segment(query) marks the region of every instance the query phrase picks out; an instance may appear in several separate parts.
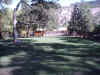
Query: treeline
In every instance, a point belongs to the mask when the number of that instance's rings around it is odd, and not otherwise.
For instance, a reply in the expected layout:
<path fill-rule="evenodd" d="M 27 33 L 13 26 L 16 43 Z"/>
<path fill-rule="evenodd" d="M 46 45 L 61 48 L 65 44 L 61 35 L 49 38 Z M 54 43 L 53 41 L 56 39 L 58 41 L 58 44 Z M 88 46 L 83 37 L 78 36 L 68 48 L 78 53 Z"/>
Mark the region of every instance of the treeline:
<path fill-rule="evenodd" d="M 17 16 L 17 28 L 16 28 L 18 33 L 21 34 L 24 30 L 27 38 L 28 36 L 29 38 L 29 32 L 32 31 L 32 34 L 35 30 L 36 32 L 36 29 L 41 28 L 45 30 L 45 29 L 50 30 L 52 30 L 58 28 L 59 24 L 58 19 L 59 21 L 59 15 L 56 10 L 60 8 L 60 5 L 56 3 L 57 0 L 53 1 L 55 0 L 45 1 L 47 0 L 30 0 L 31 2 L 32 3 L 28 4 L 29 0 L 20 0 L 23 1 L 20 5 L 22 7 L 15 13 L 17 13 L 16 18 Z M 79 36 L 83 38 L 96 39 L 100 40 L 99 39 L 100 35 L 100 13 L 96 14 L 95 18 L 91 13 L 90 9 L 91 9 L 87 3 L 84 2 L 80 4 L 75 4 L 73 10 L 71 17 L 71 20 L 69 21 L 68 30 L 69 35 Z M 5 38 L 4 34 L 8 31 L 7 33 L 7 35 L 9 31 L 12 35 L 13 33 L 13 11 L 8 8 L 4 7 L 6 6 L 1 6 L 5 4 L 7 5 L 12 1 L 10 0 L 1 0 L 0 5 L 0 9 L 1 7 L 0 12 L 0 38 L 2 38 L 2 31 L 5 32 L 3 35 Z M 26 4 L 24 3 L 25 2 L 26 2 Z"/>
<path fill-rule="evenodd" d="M 97 17 L 99 18 L 96 18 L 97 16 L 94 17 L 91 13 L 89 6 L 87 3 L 83 2 L 84 3 L 79 4 L 81 5 L 75 4 L 74 7 L 72 14 L 71 19 L 69 23 L 68 29 L 69 33 L 69 35 L 79 36 L 83 38 L 87 38 L 93 40 L 97 40 L 97 37 L 99 41 L 100 39 L 99 40 L 100 37 L 100 28 L 99 30 L 100 26 L 100 20 L 98 23 L 97 20 L 100 19 L 100 16 Z"/>
<path fill-rule="evenodd" d="M 15 8 L 18 8 L 18 11 L 16 12 L 17 22 L 17 28 L 16 28 L 18 33 L 20 34 L 22 31 L 26 31 L 27 35 L 27 38 L 30 30 L 35 31 L 36 31 L 37 28 L 43 28 L 43 29 L 45 28 L 49 30 L 53 29 L 57 27 L 57 22 L 58 18 L 56 13 L 56 9 L 60 7 L 60 5 L 55 2 L 58 0 L 53 1 L 55 0 L 45 1 L 47 0 L 29 0 L 31 1 L 27 0 L 20 0 L 21 3 L 17 3 L 21 5 L 17 5 L 19 6 Z M 4 17 L 1 18 L 5 20 L 4 21 L 0 26 L 0 30 L 1 29 L 0 31 L 1 39 L 3 35 L 4 37 L 4 33 L 2 36 L 2 32 L 5 32 L 5 34 L 7 30 L 7 34 L 9 32 L 13 34 L 13 11 L 8 8 L 7 9 L 4 5 L 0 11 L 5 10 L 7 11 L 3 11 L 7 14 L 6 15 L 4 14 L 0 14 Z M 8 5 L 8 1 L 10 0 L 5 0 L 5 2 L 2 2 L 1 0 L 1 5 L 5 3 L 7 5 Z M 3 29 L 3 27 L 5 28 L 7 29 Z"/>

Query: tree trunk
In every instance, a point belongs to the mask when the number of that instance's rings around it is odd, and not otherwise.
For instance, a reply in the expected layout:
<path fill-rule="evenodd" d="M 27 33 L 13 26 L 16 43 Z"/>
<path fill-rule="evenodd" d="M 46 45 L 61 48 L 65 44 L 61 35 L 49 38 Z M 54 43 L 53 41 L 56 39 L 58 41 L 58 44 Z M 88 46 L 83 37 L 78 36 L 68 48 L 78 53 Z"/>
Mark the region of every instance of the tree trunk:
<path fill-rule="evenodd" d="M 29 25 L 27 25 L 27 38 L 30 37 L 29 29 L 30 29 Z"/>
<path fill-rule="evenodd" d="M 2 28 L 1 24 L 2 26 L 1 19 L 2 21 L 2 16 L 0 14 L 0 39 L 4 38 L 2 36 L 2 31 L 1 28 L 2 30 L 1 26 Z"/>
<path fill-rule="evenodd" d="M 2 32 L 0 32 L 0 39 L 2 39 Z"/>
<path fill-rule="evenodd" d="M 0 27 L 0 39 L 4 38 L 2 36 L 1 28 L 1 24 Z"/>

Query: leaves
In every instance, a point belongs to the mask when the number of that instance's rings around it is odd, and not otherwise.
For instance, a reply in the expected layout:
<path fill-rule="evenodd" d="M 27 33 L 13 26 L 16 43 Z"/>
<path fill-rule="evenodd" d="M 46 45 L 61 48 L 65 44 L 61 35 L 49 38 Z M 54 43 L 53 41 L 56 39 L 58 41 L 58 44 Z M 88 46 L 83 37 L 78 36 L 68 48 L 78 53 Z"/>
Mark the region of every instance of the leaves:
<path fill-rule="evenodd" d="M 58 7 L 56 3 L 50 2 L 45 1 L 43 0 L 43 2 L 32 3 L 31 5 L 32 9 L 30 9 L 27 7 L 25 7 L 25 9 L 20 10 L 25 12 L 22 12 L 17 18 L 17 20 L 24 23 L 25 25 L 28 24 L 32 27 L 33 27 L 33 29 L 36 30 L 34 28 L 38 27 L 41 28 L 43 28 L 47 26 L 47 25 L 51 25 L 51 22 L 54 23 L 53 26 L 57 21 L 56 16 L 58 15 L 55 15 L 56 9 L 56 7 Z M 34 0 L 36 1 L 38 0 Z"/>
<path fill-rule="evenodd" d="M 81 6 L 75 5 L 72 13 L 72 17 L 70 23 L 68 24 L 70 24 L 68 28 L 70 32 L 70 33 L 77 32 L 79 34 L 85 34 L 85 33 L 93 31 L 93 26 L 94 28 L 92 21 L 92 17 L 90 11 L 88 7 L 88 5 L 87 5 L 83 3 L 84 4 L 79 5 Z"/>

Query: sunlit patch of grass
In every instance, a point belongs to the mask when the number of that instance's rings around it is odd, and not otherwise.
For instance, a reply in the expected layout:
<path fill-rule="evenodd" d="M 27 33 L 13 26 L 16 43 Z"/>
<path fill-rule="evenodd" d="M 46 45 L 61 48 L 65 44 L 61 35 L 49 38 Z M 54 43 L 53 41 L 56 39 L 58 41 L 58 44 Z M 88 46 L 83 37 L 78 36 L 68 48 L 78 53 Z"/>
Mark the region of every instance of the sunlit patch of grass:
<path fill-rule="evenodd" d="M 65 42 L 61 42 L 67 45 L 73 45 L 78 46 L 85 45 L 89 45 L 87 44 L 81 43 L 77 43 Z"/>
<path fill-rule="evenodd" d="M 5 66 L 7 66 L 11 64 L 13 58 L 17 57 L 21 58 L 25 56 L 27 54 L 24 52 L 21 52 L 17 53 L 10 55 L 0 57 L 0 65 Z"/>
<path fill-rule="evenodd" d="M 0 57 L 0 65 L 6 66 L 10 64 L 11 62 L 11 60 L 13 56 L 11 54 L 10 56 L 6 56 Z"/>
<path fill-rule="evenodd" d="M 22 51 L 15 54 L 17 56 L 25 56 L 26 54 L 26 52 Z"/>
<path fill-rule="evenodd" d="M 78 45 L 76 46 L 81 45 L 97 45 L 100 44 L 92 41 L 91 41 L 83 39 L 79 40 L 76 38 L 77 39 L 73 38 L 69 40 L 70 39 L 61 40 L 63 39 L 60 39 L 64 37 L 33 37 L 34 38 L 18 38 L 18 40 L 20 40 L 24 42 L 28 42 L 39 43 L 62 43 L 68 45 Z M 67 37 L 65 37 L 65 38 L 69 38 Z M 71 38 L 71 37 L 70 36 L 70 38 Z M 65 42 L 65 40 L 66 40 L 66 41 Z"/>
<path fill-rule="evenodd" d="M 92 65 L 94 67 L 98 69 L 100 69 L 100 64 L 93 61 L 86 61 L 85 63 L 89 64 L 87 65 Z"/>

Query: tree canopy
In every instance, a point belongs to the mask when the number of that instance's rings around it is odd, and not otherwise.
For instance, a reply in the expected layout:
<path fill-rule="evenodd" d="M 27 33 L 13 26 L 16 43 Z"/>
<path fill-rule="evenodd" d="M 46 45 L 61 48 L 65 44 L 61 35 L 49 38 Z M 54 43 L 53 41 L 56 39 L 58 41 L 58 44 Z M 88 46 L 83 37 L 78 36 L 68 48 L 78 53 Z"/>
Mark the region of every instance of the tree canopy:
<path fill-rule="evenodd" d="M 71 33 L 76 32 L 79 34 L 86 34 L 88 32 L 94 31 L 93 30 L 94 27 L 92 21 L 92 16 L 88 7 L 85 3 L 82 3 L 80 6 L 76 5 L 75 5 L 73 10 L 71 19 L 70 24 L 68 28 Z"/>
<path fill-rule="evenodd" d="M 32 25 L 32 23 L 36 25 L 36 24 L 40 26 L 39 27 L 45 28 L 44 27 L 48 24 L 50 24 L 47 22 L 51 20 L 51 21 L 52 21 L 56 20 L 54 19 L 53 18 L 54 18 L 54 15 L 52 15 L 56 13 L 55 12 L 51 12 L 54 10 L 58 8 L 60 6 L 55 3 L 50 1 L 51 2 L 43 0 L 39 1 L 39 0 L 34 0 L 33 2 L 33 0 L 32 1 L 32 4 L 31 5 L 32 9 L 27 8 L 27 6 L 24 10 L 23 8 L 22 11 L 26 12 L 21 14 L 18 16 L 18 21 L 20 22 L 24 22 L 26 24 L 27 23 L 31 23 Z M 34 3 L 34 1 L 37 1 L 39 2 Z M 53 19 L 54 20 L 52 20 L 50 19 Z"/>
<path fill-rule="evenodd" d="M 0 0 L 0 8 L 4 8 L 4 5 L 7 5 L 11 3 L 13 1 L 11 0 Z"/>

